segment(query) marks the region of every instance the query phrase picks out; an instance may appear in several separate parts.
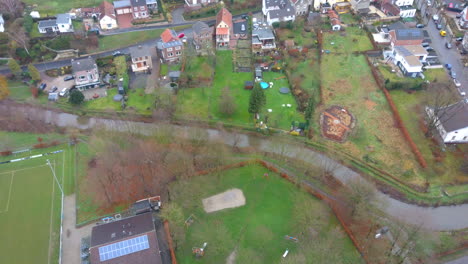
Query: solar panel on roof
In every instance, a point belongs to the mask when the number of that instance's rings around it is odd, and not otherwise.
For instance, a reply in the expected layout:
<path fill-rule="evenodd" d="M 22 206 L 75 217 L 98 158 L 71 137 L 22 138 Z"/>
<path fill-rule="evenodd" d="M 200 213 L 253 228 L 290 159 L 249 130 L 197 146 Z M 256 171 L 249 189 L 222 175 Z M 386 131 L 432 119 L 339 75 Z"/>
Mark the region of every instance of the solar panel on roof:
<path fill-rule="evenodd" d="M 111 244 L 105 246 L 99 247 L 99 251 L 100 261 L 104 261 L 137 252 L 144 250 L 149 248 L 148 235 L 143 235 L 130 239 Z"/>

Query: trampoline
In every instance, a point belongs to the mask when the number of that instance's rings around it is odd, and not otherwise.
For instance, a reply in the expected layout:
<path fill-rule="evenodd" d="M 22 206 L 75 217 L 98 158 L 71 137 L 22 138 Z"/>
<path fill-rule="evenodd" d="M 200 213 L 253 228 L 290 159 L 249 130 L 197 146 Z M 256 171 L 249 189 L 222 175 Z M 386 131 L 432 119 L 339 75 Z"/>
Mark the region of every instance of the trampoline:
<path fill-rule="evenodd" d="M 260 82 L 260 86 L 262 89 L 266 89 L 270 87 L 269 86 L 268 83 L 264 82 Z"/>
<path fill-rule="evenodd" d="M 280 93 L 283 94 L 288 94 L 290 91 L 290 89 L 286 87 L 281 87 L 279 90 Z"/>

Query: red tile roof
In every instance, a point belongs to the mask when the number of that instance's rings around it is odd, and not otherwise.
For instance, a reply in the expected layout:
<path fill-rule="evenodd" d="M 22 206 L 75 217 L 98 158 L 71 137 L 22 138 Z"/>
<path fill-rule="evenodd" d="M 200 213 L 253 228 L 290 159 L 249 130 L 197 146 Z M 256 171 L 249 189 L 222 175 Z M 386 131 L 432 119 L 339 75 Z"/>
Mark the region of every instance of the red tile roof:
<path fill-rule="evenodd" d="M 178 36 L 177 36 L 173 34 L 173 30 L 169 29 L 167 29 L 161 34 L 161 38 L 164 43 L 168 43 L 167 42 L 179 40 Z"/>
<path fill-rule="evenodd" d="M 101 13 L 100 18 L 101 19 L 106 15 L 111 17 L 115 19 L 116 18 L 115 15 L 114 6 L 110 3 L 106 1 L 103 1 L 99 7 Z"/>
<path fill-rule="evenodd" d="M 232 15 L 226 8 L 222 8 L 218 13 L 217 15 L 216 22 L 216 28 L 222 22 L 224 22 L 226 24 L 227 24 L 229 29 L 232 29 Z"/>
<path fill-rule="evenodd" d="M 216 35 L 225 35 L 229 34 L 229 28 L 216 28 Z"/>

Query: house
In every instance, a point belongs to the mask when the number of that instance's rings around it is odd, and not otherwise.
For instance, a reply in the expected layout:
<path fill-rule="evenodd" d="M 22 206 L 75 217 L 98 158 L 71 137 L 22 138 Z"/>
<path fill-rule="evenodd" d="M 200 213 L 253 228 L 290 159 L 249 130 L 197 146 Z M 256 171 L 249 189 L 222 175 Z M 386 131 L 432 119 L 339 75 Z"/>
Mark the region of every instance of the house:
<path fill-rule="evenodd" d="M 114 6 L 108 2 L 107 1 L 103 1 L 99 7 L 100 12 L 99 21 L 99 22 L 101 29 L 106 30 L 114 29 L 118 27 L 117 23 L 117 19 L 115 13 Z"/>
<path fill-rule="evenodd" d="M 215 33 L 216 47 L 219 48 L 229 48 L 230 44 L 231 35 L 233 32 L 232 16 L 230 12 L 225 8 L 222 8 L 218 13 L 216 19 L 215 29 Z"/>
<path fill-rule="evenodd" d="M 144 19 L 149 17 L 150 15 L 146 2 L 146 0 L 130 0 L 131 5 L 132 9 L 133 18 L 136 19 Z"/>
<path fill-rule="evenodd" d="M 146 0 L 146 3 L 148 10 L 155 11 L 159 10 L 158 9 L 158 4 L 157 0 Z"/>
<path fill-rule="evenodd" d="M 465 28 L 463 29 L 468 29 L 468 7 L 465 7 L 461 13 L 461 17 L 459 19 L 459 23 L 460 27 Z"/>
<path fill-rule="evenodd" d="M 410 5 L 405 5 L 407 6 L 399 6 L 400 12 L 400 17 L 405 18 L 410 17 L 414 17 L 416 14 L 416 8 Z"/>
<path fill-rule="evenodd" d="M 56 20 L 57 25 L 59 33 L 74 32 L 74 28 L 73 27 L 71 18 L 70 14 L 66 13 L 67 14 L 58 14 Z"/>
<path fill-rule="evenodd" d="M 426 60 L 428 53 L 421 45 L 408 45 L 406 46 L 394 46 L 392 55 L 394 64 L 399 67 L 403 74 L 406 76 L 415 78 L 423 71 L 422 66 L 423 68 L 423 64 Z"/>
<path fill-rule="evenodd" d="M 132 63 L 131 67 L 133 72 L 147 72 L 151 71 L 152 67 L 152 58 L 150 50 L 145 46 L 138 46 L 136 47 L 134 46 L 129 48 Z"/>
<path fill-rule="evenodd" d="M 260 54 L 264 52 L 264 51 L 268 51 L 276 48 L 275 37 L 274 33 L 271 27 L 265 26 L 259 26 L 254 28 L 252 31 L 252 51 L 258 54 Z"/>
<path fill-rule="evenodd" d="M 59 30 L 58 28 L 56 19 L 50 19 L 46 20 L 42 20 L 38 22 L 38 29 L 40 33 L 49 33 L 58 32 Z"/>
<path fill-rule="evenodd" d="M 392 46 L 411 45 L 421 45 L 424 39 L 424 34 L 422 30 L 413 28 L 408 28 L 410 29 L 398 29 L 389 31 L 390 42 Z"/>
<path fill-rule="evenodd" d="M 157 44 L 157 48 L 159 52 L 162 59 L 166 62 L 175 62 L 179 61 L 183 54 L 184 47 L 182 42 L 179 38 L 174 30 L 170 29 L 166 29 L 161 35 L 161 40 Z"/>
<path fill-rule="evenodd" d="M 327 14 L 329 10 L 332 10 L 332 5 L 331 7 L 330 3 L 326 2 L 324 4 L 323 2 L 320 6 L 320 13 L 323 14 Z"/>
<path fill-rule="evenodd" d="M 344 1 L 345 0 L 314 0 L 313 5 L 313 9 L 317 11 L 321 9 L 323 6 L 327 7 L 332 8 L 336 3 Z M 325 13 L 329 11 L 327 9 L 327 11 Z"/>
<path fill-rule="evenodd" d="M 333 31 L 337 31 L 341 30 L 341 22 L 339 17 L 337 13 L 333 10 L 329 10 L 328 13 L 328 15 L 330 22 Z"/>
<path fill-rule="evenodd" d="M 90 262 L 93 264 L 105 263 L 106 264 L 126 263 L 139 264 L 162 264 L 161 253 L 159 246 L 155 227 L 151 213 L 145 213 L 114 221 L 93 226 L 91 233 L 91 241 L 89 250 L 90 254 Z"/>
<path fill-rule="evenodd" d="M 468 102 L 466 99 L 456 103 L 436 110 L 430 106 L 426 107 L 426 112 L 430 118 L 432 118 L 435 122 L 436 127 L 442 139 L 445 144 L 453 144 L 468 143 Z"/>
<path fill-rule="evenodd" d="M 76 89 L 77 88 L 80 90 L 92 88 L 99 84 L 99 74 L 97 65 L 92 57 L 89 57 L 81 59 L 71 59 L 72 67 L 72 73 L 74 77 Z"/>
<path fill-rule="evenodd" d="M 132 10 L 130 0 L 121 0 L 119 1 L 114 1 L 113 3 L 115 11 L 116 15 L 132 14 Z"/>
<path fill-rule="evenodd" d="M 305 15 L 309 12 L 309 8 L 312 4 L 313 1 L 311 0 L 290 0 L 295 10 L 296 14 L 296 16 L 300 16 Z"/>
<path fill-rule="evenodd" d="M 343 14 L 348 13 L 352 10 L 352 4 L 346 1 L 347 2 L 338 2 L 333 5 L 334 10 L 339 14 Z"/>
<path fill-rule="evenodd" d="M 351 0 L 350 2 L 352 7 L 354 11 L 360 14 L 366 14 L 370 12 L 369 6 L 370 4 L 370 0 Z"/>
<path fill-rule="evenodd" d="M 4 20 L 2 14 L 0 14 L 0 32 L 4 32 Z"/>
<path fill-rule="evenodd" d="M 457 0 L 444 0 L 444 2 L 446 6 L 446 10 L 449 11 L 459 13 L 463 11 L 465 5 L 463 1 Z"/>
<path fill-rule="evenodd" d="M 400 14 L 400 8 L 397 6 L 389 2 L 386 2 L 382 4 L 380 9 L 381 9 L 382 12 L 388 16 L 399 16 Z"/>
<path fill-rule="evenodd" d="M 289 0 L 262 0 L 262 12 L 268 24 L 271 25 L 276 22 L 280 22 L 293 21 L 295 20 L 296 13 L 294 8 Z"/>
<path fill-rule="evenodd" d="M 393 0 L 393 4 L 400 7 L 403 6 L 412 6 L 414 2 L 414 0 Z"/>
<path fill-rule="evenodd" d="M 249 35 L 248 24 L 246 20 L 242 19 L 243 20 L 234 21 L 233 24 L 233 35 L 232 39 L 238 40 L 239 39 L 247 39 Z"/>
<path fill-rule="evenodd" d="M 211 47 L 213 33 L 213 29 L 209 27 L 206 23 L 201 21 L 197 21 L 192 27 L 193 45 L 194 45 L 196 50 L 202 50 L 202 49 Z"/>
<path fill-rule="evenodd" d="M 195 10 L 207 5 L 214 4 L 218 3 L 218 0 L 185 0 L 185 7 L 188 9 Z"/>

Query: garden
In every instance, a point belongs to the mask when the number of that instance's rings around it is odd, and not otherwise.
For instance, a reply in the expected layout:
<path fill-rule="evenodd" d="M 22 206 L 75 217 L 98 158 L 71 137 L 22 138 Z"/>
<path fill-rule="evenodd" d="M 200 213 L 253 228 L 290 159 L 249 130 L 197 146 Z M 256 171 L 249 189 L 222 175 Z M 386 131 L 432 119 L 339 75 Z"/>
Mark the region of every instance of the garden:
<path fill-rule="evenodd" d="M 281 256 L 288 248 L 289 253 L 285 260 L 295 263 L 304 263 L 312 259 L 319 263 L 362 263 L 361 258 L 348 237 L 344 233 L 332 212 L 324 203 L 283 179 L 277 174 L 257 165 L 248 166 L 211 174 L 192 177 L 189 181 L 175 182 L 170 185 L 171 200 L 172 206 L 182 207 L 183 221 L 171 221 L 171 227 L 177 247 L 176 253 L 179 263 L 197 263 L 198 261 L 192 253 L 192 247 L 200 247 L 207 241 L 207 246 L 203 259 L 203 263 L 224 263 L 228 259 L 233 263 L 283 263 Z M 240 189 L 245 197 L 245 205 L 238 207 L 210 213 L 206 213 L 203 208 L 202 199 L 233 188 Z M 192 215 L 193 222 L 188 227 L 184 227 L 184 220 Z"/>
<path fill-rule="evenodd" d="M 216 65 L 212 87 L 203 87 L 182 89 L 178 91 L 177 99 L 178 107 L 176 116 L 183 119 L 191 119 L 209 121 L 220 121 L 230 124 L 251 127 L 254 122 L 253 117 L 248 111 L 249 99 L 251 91 L 244 89 L 245 81 L 253 81 L 253 73 L 233 72 L 232 55 L 232 51 L 218 51 L 216 57 Z M 263 81 L 268 83 L 273 82 L 273 87 L 264 90 L 266 97 L 266 104 L 260 115 L 262 119 L 266 114 L 268 117 L 268 124 L 273 127 L 289 130 L 292 121 L 303 121 L 302 115 L 297 112 L 297 104 L 291 94 L 280 94 L 279 89 L 283 87 L 290 88 L 288 81 L 284 74 L 273 72 L 265 72 Z M 224 114 L 220 111 L 222 94 L 228 93 L 232 98 L 235 109 L 231 115 Z"/>

